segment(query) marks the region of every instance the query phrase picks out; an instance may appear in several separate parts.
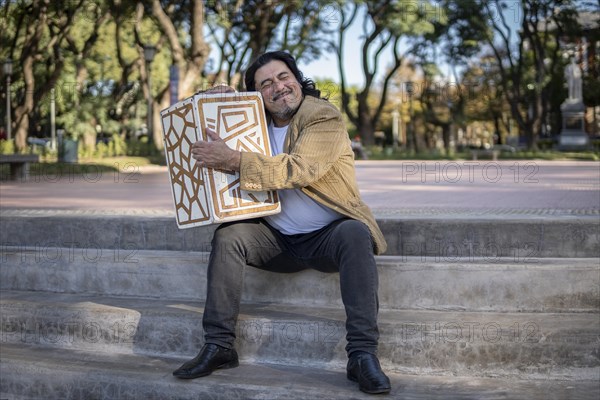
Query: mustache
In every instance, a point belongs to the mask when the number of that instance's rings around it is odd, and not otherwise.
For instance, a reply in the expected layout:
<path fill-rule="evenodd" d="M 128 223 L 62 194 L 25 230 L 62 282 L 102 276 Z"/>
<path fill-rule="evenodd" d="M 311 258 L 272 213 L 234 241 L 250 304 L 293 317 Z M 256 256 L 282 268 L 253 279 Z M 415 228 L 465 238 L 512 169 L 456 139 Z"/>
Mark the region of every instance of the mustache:
<path fill-rule="evenodd" d="M 294 92 L 291 90 L 287 90 L 273 95 L 270 99 L 271 102 L 274 102 L 285 96 L 289 94 L 291 94 Z"/>

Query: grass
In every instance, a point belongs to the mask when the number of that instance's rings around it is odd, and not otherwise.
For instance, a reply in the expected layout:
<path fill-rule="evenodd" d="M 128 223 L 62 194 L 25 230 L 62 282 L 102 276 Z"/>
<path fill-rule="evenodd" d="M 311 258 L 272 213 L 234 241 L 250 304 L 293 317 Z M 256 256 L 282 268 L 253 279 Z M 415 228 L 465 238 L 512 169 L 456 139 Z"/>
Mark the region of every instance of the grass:
<path fill-rule="evenodd" d="M 515 153 L 501 152 L 498 157 L 498 160 L 567 160 L 590 161 L 600 161 L 600 152 L 594 152 L 590 151 L 582 152 L 562 152 L 549 150 L 543 151 L 519 151 Z M 391 152 L 387 152 L 377 148 L 369 148 L 369 160 L 465 160 L 471 160 L 472 158 L 470 151 L 462 152 L 458 152 L 447 155 L 437 152 L 414 153 L 405 151 Z M 478 160 L 491 160 L 491 156 L 485 156 L 479 155 Z"/>
<path fill-rule="evenodd" d="M 547 160 L 569 160 L 592 161 L 600 161 L 600 152 L 569 152 L 547 151 L 529 152 L 525 151 L 523 152 L 518 152 L 510 157 L 504 159 L 519 159 L 532 160 L 536 159 Z"/>
<path fill-rule="evenodd" d="M 93 165 L 110 166 L 128 164 L 134 164 L 138 166 L 151 165 L 165 165 L 165 160 L 163 155 L 157 156 L 125 156 L 103 157 L 99 157 L 79 158 L 77 163 L 71 165 Z M 59 164 L 56 156 L 41 156 L 40 160 L 45 163 L 57 163 Z"/>
<path fill-rule="evenodd" d="M 132 156 L 112 157 L 89 159 L 82 159 L 77 163 L 70 163 L 58 162 L 56 157 L 40 157 L 41 163 L 34 163 L 30 165 L 30 176 L 34 178 L 42 179 L 46 181 L 55 181 L 77 175 L 81 175 L 91 180 L 99 179 L 104 174 L 112 174 L 115 179 L 124 179 L 129 175 L 136 173 L 140 166 L 155 165 L 165 165 L 164 157 L 136 157 Z M 10 169 L 8 164 L 0 164 L 0 180 L 8 180 L 10 173 Z"/>

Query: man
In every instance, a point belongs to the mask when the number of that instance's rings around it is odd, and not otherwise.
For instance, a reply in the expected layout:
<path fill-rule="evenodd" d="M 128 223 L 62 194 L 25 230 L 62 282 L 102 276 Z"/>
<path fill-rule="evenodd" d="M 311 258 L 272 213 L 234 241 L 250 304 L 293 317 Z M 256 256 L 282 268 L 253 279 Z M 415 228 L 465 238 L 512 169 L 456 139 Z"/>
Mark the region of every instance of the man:
<path fill-rule="evenodd" d="M 379 335 L 377 324 L 378 302 L 378 276 L 374 255 L 385 251 L 386 243 L 369 208 L 361 201 L 355 178 L 353 152 L 340 112 L 328 102 L 322 99 L 312 80 L 304 78 L 292 56 L 284 52 L 269 52 L 260 56 L 246 71 L 245 82 L 247 91 L 259 90 L 264 97 L 273 156 L 232 150 L 213 131 L 207 131 L 212 141 L 194 143 L 192 153 L 197 162 L 206 167 L 240 172 L 241 189 L 252 191 L 278 190 L 282 208 L 281 213 L 263 218 L 223 224 L 215 232 L 208 269 L 207 296 L 203 321 L 205 344 L 200 353 L 173 373 L 178 378 L 189 379 L 205 376 L 220 368 L 238 367 L 238 357 L 234 347 L 235 334 L 245 265 L 276 272 L 294 272 L 309 268 L 325 272 L 339 272 L 342 298 L 347 313 L 347 378 L 358 383 L 360 390 L 369 393 L 388 393 L 391 388 L 389 379 L 382 371 L 376 354 Z"/>

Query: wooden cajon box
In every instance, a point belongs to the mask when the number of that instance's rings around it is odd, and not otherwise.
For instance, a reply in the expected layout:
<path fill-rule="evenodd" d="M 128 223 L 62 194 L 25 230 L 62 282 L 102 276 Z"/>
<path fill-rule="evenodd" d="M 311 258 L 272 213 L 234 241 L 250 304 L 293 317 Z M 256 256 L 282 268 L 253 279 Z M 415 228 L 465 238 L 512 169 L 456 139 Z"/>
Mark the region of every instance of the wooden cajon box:
<path fill-rule="evenodd" d="M 206 133 L 207 127 L 218 133 L 229 147 L 241 151 L 252 151 L 271 156 L 271 150 L 262 97 L 259 92 L 245 92 L 241 93 L 197 94 L 181 101 L 162 111 L 161 116 L 165 145 L 165 152 L 174 200 L 177 224 L 180 229 L 209 224 L 259 217 L 280 212 L 280 205 L 276 191 L 250 192 L 241 189 L 239 173 L 232 173 L 199 167 L 191 154 L 192 143 L 202 140 L 209 140 Z"/>

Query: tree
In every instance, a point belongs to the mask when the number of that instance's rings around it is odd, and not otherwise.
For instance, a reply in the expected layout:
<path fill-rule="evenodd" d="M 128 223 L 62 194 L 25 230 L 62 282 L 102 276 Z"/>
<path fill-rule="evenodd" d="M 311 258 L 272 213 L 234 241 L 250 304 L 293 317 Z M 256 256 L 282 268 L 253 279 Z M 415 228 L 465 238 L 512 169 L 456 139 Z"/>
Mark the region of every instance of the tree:
<path fill-rule="evenodd" d="M 510 132 L 510 110 L 502 91 L 502 86 L 496 85 L 500 80 L 499 71 L 493 55 L 484 55 L 475 62 L 470 65 L 463 73 L 463 82 L 470 82 L 466 85 L 469 89 L 468 94 L 465 99 L 464 114 L 466 122 L 479 121 L 492 121 L 494 128 L 494 133 L 497 137 L 498 144 L 506 144 L 506 132 Z"/>
<path fill-rule="evenodd" d="M 439 75 L 436 65 L 432 64 L 422 65 L 424 76 L 423 84 L 420 93 L 420 101 L 424 110 L 424 118 L 426 122 L 441 129 L 444 148 L 448 155 L 451 151 L 451 131 L 453 123 L 459 120 L 463 113 L 462 111 L 465 99 L 464 90 L 457 85 L 451 84 L 447 81 L 436 81 L 435 77 Z"/>
<path fill-rule="evenodd" d="M 155 45 L 159 52 L 164 51 L 168 53 L 172 65 L 177 67 L 180 75 L 178 93 L 190 95 L 197 91 L 201 86 L 203 70 L 208 59 L 210 48 L 204 39 L 204 0 L 169 1 L 153 0 L 149 2 L 138 1 L 136 11 L 136 39 L 139 58 L 143 60 L 143 52 L 144 46 L 150 44 Z M 153 127 L 153 140 L 155 147 L 159 149 L 163 149 L 163 138 L 159 111 L 169 106 L 170 102 L 169 84 L 167 80 L 151 94 L 148 93 L 148 73 L 145 62 L 138 63 L 142 80 L 146 83 L 143 87 L 145 96 L 151 95 L 154 99 L 153 104 Z M 141 27 L 143 17 L 150 17 L 158 29 L 160 40 L 153 33 L 143 34 Z"/>
<path fill-rule="evenodd" d="M 26 149 L 32 114 L 37 105 L 45 98 L 55 86 L 65 65 L 65 56 L 63 52 L 71 32 L 76 15 L 81 12 L 86 4 L 85 0 L 72 1 L 67 4 L 58 3 L 47 0 L 33 0 L 29 2 L 5 3 L 3 12 L 6 17 L 1 27 L 0 40 L 3 48 L 9 50 L 4 55 L 14 60 L 17 67 L 15 76 L 22 76 L 23 87 L 17 91 L 14 110 L 15 136 L 15 144 L 17 152 L 22 152 Z"/>
<path fill-rule="evenodd" d="M 537 139 L 541 134 L 549 107 L 548 100 L 549 82 L 556 76 L 558 70 L 562 71 L 562 62 L 559 56 L 559 39 L 565 31 L 571 29 L 575 23 L 576 10 L 574 2 L 569 0 L 524 0 L 519 3 L 502 0 L 487 1 L 473 0 L 450 0 L 442 2 L 448 11 L 450 23 L 460 39 L 457 43 L 481 43 L 488 47 L 493 55 L 498 66 L 503 93 L 510 107 L 512 117 L 516 123 L 522 136 L 526 138 L 528 148 L 537 149 Z"/>
<path fill-rule="evenodd" d="M 323 10 L 329 8 L 330 0 L 289 1 L 274 1 L 238 0 L 231 1 L 211 2 L 207 10 L 207 24 L 211 33 L 211 37 L 219 52 L 218 58 L 214 63 L 216 70 L 211 82 L 223 81 L 230 85 L 242 89 L 241 76 L 242 69 L 253 59 L 267 50 L 287 50 L 299 61 L 303 59 L 312 59 L 321 53 L 318 36 L 322 31 L 327 15 L 323 15 Z"/>
<path fill-rule="evenodd" d="M 455 15 L 449 14 L 445 8 L 439 8 L 439 17 L 432 22 L 433 29 L 423 33 L 416 41 L 412 55 L 415 65 L 419 67 L 423 75 L 419 98 L 422 106 L 425 123 L 441 131 L 444 148 L 447 154 L 452 151 L 452 128 L 457 125 L 463 127 L 465 123 L 465 106 L 468 98 L 473 91 L 474 82 L 467 80 L 456 71 L 467 68 L 473 57 L 479 50 L 478 33 L 473 31 L 472 26 L 456 24 Z M 449 70 L 447 74 L 442 73 L 440 66 L 445 62 Z"/>
<path fill-rule="evenodd" d="M 342 110 L 356 127 L 364 144 L 370 145 L 374 143 L 374 133 L 379 122 L 386 102 L 391 80 L 402 64 L 404 57 L 400 52 L 401 39 L 416 37 L 433 28 L 432 22 L 427 16 L 427 4 L 418 8 L 407 8 L 407 2 L 388 0 L 370 1 L 340 2 L 338 12 L 340 20 L 335 31 L 335 39 L 329 42 L 337 57 L 338 71 L 340 78 L 340 92 L 342 103 Z M 351 25 L 360 19 L 363 41 L 360 48 L 362 73 L 364 77 L 364 84 L 362 88 L 356 95 L 357 108 L 350 107 L 351 101 L 345 74 L 344 57 L 345 40 Z M 369 107 L 369 97 L 374 95 L 377 84 L 376 80 L 382 68 L 382 57 L 385 52 L 391 53 L 392 60 L 390 65 L 383 71 L 379 94 L 375 107 Z M 410 53 L 410 49 L 405 52 Z"/>

